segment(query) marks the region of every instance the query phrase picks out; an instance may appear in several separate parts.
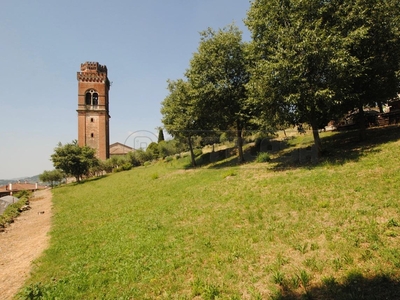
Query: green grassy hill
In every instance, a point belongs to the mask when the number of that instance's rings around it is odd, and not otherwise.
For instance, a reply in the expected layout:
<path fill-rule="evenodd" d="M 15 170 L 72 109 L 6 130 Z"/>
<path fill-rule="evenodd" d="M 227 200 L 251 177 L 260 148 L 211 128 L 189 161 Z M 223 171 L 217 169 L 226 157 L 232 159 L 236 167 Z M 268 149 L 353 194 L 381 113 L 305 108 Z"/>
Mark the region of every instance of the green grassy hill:
<path fill-rule="evenodd" d="M 309 146 L 311 135 L 302 136 L 289 141 L 286 148 L 271 156 L 272 160 L 267 163 L 252 162 L 239 166 L 229 159 L 195 169 L 184 169 L 185 159 L 143 167 L 80 183 L 53 189 L 54 213 L 50 247 L 37 263 L 32 276 L 18 298 L 69 299 L 300 299 L 304 297 L 312 299 L 393 299 L 400 296 L 400 163 L 400 127 L 383 128 L 368 130 L 369 140 L 363 143 L 356 142 L 357 132 L 322 134 L 323 141 L 327 148 L 325 159 L 317 164 L 293 162 L 289 159 L 296 148 Z"/>

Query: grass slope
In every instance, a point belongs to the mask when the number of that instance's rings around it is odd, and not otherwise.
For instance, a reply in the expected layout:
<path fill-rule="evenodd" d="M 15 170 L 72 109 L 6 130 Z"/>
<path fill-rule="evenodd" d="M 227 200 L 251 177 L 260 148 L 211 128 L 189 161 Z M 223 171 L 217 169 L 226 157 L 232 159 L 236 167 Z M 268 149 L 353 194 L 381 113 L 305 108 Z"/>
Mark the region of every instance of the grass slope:
<path fill-rule="evenodd" d="M 178 168 L 184 162 L 163 163 L 135 169 L 79 184 L 53 189 L 54 214 L 50 247 L 38 262 L 31 278 L 17 298 L 70 299 L 295 299 L 305 297 L 317 299 L 394 299 L 400 295 L 399 281 L 400 275 L 400 211 L 399 198 L 400 176 L 400 131 L 397 127 L 369 131 L 370 139 L 368 143 L 355 142 L 356 132 L 323 135 L 325 145 L 329 146 L 328 159 L 316 165 L 291 165 L 281 159 L 296 147 L 308 145 L 310 139 L 303 136 L 294 140 L 268 163 L 236 166 L 228 160 L 214 165 L 193 170 Z"/>

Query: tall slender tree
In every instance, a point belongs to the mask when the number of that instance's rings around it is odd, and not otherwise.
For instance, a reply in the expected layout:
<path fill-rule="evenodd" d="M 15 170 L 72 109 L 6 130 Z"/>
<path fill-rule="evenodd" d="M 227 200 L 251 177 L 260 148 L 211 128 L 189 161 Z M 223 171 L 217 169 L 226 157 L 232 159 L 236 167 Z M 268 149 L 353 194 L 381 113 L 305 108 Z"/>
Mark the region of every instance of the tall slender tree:
<path fill-rule="evenodd" d="M 158 139 L 157 143 L 161 143 L 160 142 L 165 140 L 164 137 L 163 129 L 161 128 L 159 128 Z"/>
<path fill-rule="evenodd" d="M 200 127 L 200 122 L 199 112 L 197 109 L 192 93 L 192 86 L 186 81 L 180 79 L 175 81 L 169 80 L 168 85 L 169 94 L 162 103 L 161 112 L 163 116 L 162 121 L 167 132 L 175 138 L 179 140 L 183 140 L 188 143 L 191 157 L 191 163 L 194 168 L 196 165 L 195 156 L 193 150 L 193 144 L 192 139 L 197 134 Z"/>
<path fill-rule="evenodd" d="M 202 117 L 204 127 L 201 129 L 220 130 L 227 130 L 232 127 L 236 128 L 236 133 L 239 157 L 240 162 L 244 161 L 243 148 L 243 132 L 249 119 L 249 114 L 246 102 L 246 90 L 245 86 L 249 79 L 245 54 L 245 49 L 246 45 L 242 41 L 242 33 L 236 26 L 232 25 L 214 32 L 210 27 L 208 30 L 201 32 L 201 38 L 198 50 L 193 56 L 190 62 L 190 66 L 186 73 L 189 82 L 192 87 L 197 110 L 199 110 Z"/>

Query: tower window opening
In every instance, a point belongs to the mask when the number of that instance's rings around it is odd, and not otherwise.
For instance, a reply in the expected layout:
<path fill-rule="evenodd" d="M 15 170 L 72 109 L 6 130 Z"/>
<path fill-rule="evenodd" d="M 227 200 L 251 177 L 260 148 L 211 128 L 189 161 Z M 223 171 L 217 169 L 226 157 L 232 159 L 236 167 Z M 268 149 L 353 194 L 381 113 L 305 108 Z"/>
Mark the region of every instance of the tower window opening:
<path fill-rule="evenodd" d="M 92 118 L 91 117 L 90 122 L 94 122 L 94 119 Z"/>
<path fill-rule="evenodd" d="M 92 139 L 94 136 L 94 134 L 92 132 L 91 135 Z"/>
<path fill-rule="evenodd" d="M 90 90 L 86 92 L 85 97 L 85 105 L 92 106 L 97 106 L 98 104 L 98 97 L 99 99 L 98 93 L 94 90 Z"/>
<path fill-rule="evenodd" d="M 88 91 L 85 96 L 85 104 L 87 105 L 91 105 L 91 95 Z"/>
<path fill-rule="evenodd" d="M 95 106 L 99 105 L 98 104 L 98 94 L 97 93 L 93 93 L 92 98 L 94 107 Z"/>

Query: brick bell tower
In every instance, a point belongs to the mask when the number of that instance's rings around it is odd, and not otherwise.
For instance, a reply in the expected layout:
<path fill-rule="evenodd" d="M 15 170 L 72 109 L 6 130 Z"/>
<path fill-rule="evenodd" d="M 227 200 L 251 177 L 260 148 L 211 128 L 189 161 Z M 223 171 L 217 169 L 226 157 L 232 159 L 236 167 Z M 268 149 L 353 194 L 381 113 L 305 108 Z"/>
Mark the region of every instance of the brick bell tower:
<path fill-rule="evenodd" d="M 104 160 L 109 158 L 109 96 L 110 82 L 107 76 L 107 67 L 96 62 L 87 62 L 80 65 L 80 72 L 77 72 L 78 88 L 78 142 L 79 146 L 89 146 L 96 149 L 96 156 L 100 159 Z"/>

